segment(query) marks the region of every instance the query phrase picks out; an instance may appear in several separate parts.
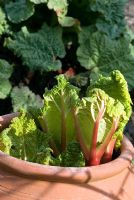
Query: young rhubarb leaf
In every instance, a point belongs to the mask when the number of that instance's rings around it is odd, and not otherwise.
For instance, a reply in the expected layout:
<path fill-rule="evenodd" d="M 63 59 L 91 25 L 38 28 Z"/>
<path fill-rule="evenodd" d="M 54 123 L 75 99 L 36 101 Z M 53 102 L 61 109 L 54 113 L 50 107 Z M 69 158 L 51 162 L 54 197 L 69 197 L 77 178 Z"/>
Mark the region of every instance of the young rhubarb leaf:
<path fill-rule="evenodd" d="M 48 164 L 49 160 L 51 160 L 51 154 L 50 154 L 52 150 L 49 148 L 48 143 L 49 139 L 47 135 L 39 130 L 36 125 L 30 114 L 26 113 L 25 111 L 21 111 L 21 113 L 19 117 L 13 119 L 11 125 L 1 133 L 0 138 L 0 150 L 4 151 L 6 153 L 10 154 L 10 155 L 18 158 L 21 159 L 33 162 L 37 162 L 45 164 Z"/>
<path fill-rule="evenodd" d="M 65 149 L 68 142 L 75 138 L 75 133 L 73 120 L 72 109 L 78 104 L 79 100 L 78 93 L 78 89 L 71 85 L 67 81 L 63 75 L 59 75 L 57 79 L 58 81 L 58 85 L 54 87 L 51 91 L 47 91 L 44 95 L 44 107 L 42 111 L 42 116 L 44 125 L 46 128 L 46 132 L 48 132 L 52 133 L 53 140 L 55 141 L 60 151 L 66 150 Z"/>
<path fill-rule="evenodd" d="M 116 133 L 120 141 L 120 137 L 122 137 L 122 134 L 126 124 L 128 121 L 130 117 L 132 112 L 132 108 L 131 105 L 132 103 L 129 92 L 128 91 L 128 86 L 126 81 L 123 75 L 117 70 L 116 70 L 111 73 L 111 76 L 107 77 L 101 76 L 100 77 L 97 82 L 92 82 L 91 86 L 88 87 L 87 94 L 91 89 L 95 88 L 99 88 L 106 92 L 109 96 L 118 101 L 124 106 L 124 112 L 125 112 L 120 119 L 120 121 L 118 129 L 116 132 Z M 118 112 L 115 107 L 115 109 L 114 112 L 118 114 L 119 111 L 120 113 L 120 109 Z M 109 112 L 110 114 L 110 109 Z"/>

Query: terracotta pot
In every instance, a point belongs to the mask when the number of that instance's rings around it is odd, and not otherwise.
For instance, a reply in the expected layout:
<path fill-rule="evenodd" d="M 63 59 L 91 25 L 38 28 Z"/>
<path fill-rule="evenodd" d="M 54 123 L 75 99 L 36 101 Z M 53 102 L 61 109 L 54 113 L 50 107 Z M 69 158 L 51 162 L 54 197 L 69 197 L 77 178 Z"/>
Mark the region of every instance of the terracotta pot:
<path fill-rule="evenodd" d="M 73 167 L 65 167 L 47 166 L 28 162 L 17 159 L 10 156 L 0 151 L 0 199 L 3 200 L 68 200 L 134 200 L 134 168 L 131 163 L 134 152 L 133 146 L 128 139 L 124 137 L 122 145 L 121 155 L 116 159 L 108 163 L 97 166 L 77 168 Z M 18 114 L 11 114 L 4 116 L 0 117 L 1 129 L 8 125 L 11 119 Z"/>

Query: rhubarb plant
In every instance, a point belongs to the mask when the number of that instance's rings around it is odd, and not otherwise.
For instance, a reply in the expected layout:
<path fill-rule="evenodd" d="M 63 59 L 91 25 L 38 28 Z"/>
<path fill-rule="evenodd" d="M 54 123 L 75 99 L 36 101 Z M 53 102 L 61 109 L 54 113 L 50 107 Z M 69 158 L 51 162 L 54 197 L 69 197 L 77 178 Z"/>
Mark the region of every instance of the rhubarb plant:
<path fill-rule="evenodd" d="M 100 77 L 96 82 L 91 84 L 87 89 L 86 96 L 80 97 L 80 90 L 76 87 L 70 84 L 66 79 L 64 75 L 59 75 L 57 78 L 57 84 L 53 89 L 45 91 L 44 98 L 44 106 L 35 114 L 36 109 L 30 110 L 29 115 L 26 114 L 27 120 L 24 117 L 24 110 L 16 120 L 14 119 L 10 127 L 2 132 L 0 137 L 0 149 L 3 150 L 3 146 L 6 147 L 6 143 L 9 148 L 12 148 L 12 141 L 16 137 L 16 139 L 20 138 L 20 132 L 18 135 L 18 130 L 16 123 L 17 121 L 20 128 L 21 126 L 21 137 L 23 136 L 24 143 L 20 146 L 19 142 L 14 144 L 19 145 L 15 149 L 21 152 L 24 144 L 27 144 L 28 136 L 26 131 L 30 129 L 30 137 L 35 137 L 35 147 L 37 150 L 38 143 L 36 130 L 38 132 L 38 136 L 44 132 L 45 137 L 40 142 L 40 145 L 45 148 L 40 153 L 34 150 L 36 155 L 32 157 L 37 162 L 42 160 L 42 165 L 46 159 L 50 165 L 69 166 L 91 166 L 100 164 L 111 160 L 114 148 L 120 148 L 123 135 L 123 130 L 131 114 L 131 99 L 128 90 L 127 84 L 122 74 L 117 69 L 111 73 L 109 77 L 100 76 Z M 30 123 L 35 122 L 33 132 L 31 129 Z M 41 160 L 37 157 L 41 154 L 42 155 Z M 15 134 L 14 138 L 12 138 L 12 134 Z M 27 119 L 30 116 L 31 121 Z M 24 119 L 26 123 L 22 123 Z M 25 148 L 29 148 L 28 144 Z M 33 159 L 26 159 L 32 161 Z M 27 125 L 26 120 L 29 124 Z"/>

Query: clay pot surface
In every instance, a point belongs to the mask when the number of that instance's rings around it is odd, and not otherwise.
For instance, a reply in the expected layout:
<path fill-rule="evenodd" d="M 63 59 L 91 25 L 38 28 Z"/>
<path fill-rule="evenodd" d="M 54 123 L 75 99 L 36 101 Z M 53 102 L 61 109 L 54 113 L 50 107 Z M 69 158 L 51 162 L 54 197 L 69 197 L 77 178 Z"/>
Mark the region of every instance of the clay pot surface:
<path fill-rule="evenodd" d="M 67 167 L 47 166 L 20 160 L 10 156 L 0 151 L 0 199 L 3 200 L 69 200 L 134 200 L 134 167 L 132 164 L 132 160 L 134 153 L 134 149 L 132 145 L 128 139 L 125 136 L 122 143 L 121 155 L 118 158 L 108 163 L 97 166 L 87 167 Z M 12 113 L 14 114 L 5 115 L 0 117 L 1 129 L 2 129 L 8 126 L 12 118 L 18 115 L 18 113 Z"/>

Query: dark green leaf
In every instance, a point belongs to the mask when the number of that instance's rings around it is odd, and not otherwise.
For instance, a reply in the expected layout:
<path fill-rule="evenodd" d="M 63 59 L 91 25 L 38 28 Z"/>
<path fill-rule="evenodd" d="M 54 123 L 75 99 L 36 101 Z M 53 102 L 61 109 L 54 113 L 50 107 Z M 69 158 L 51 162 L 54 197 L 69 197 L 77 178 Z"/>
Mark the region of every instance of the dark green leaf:
<path fill-rule="evenodd" d="M 28 1 L 26 0 L 16 0 L 16 1 L 8 3 L 7 5 L 6 3 L 6 10 L 8 18 L 11 22 L 15 23 L 19 23 L 26 20 L 34 14 L 34 5 Z"/>
<path fill-rule="evenodd" d="M 12 67 L 6 60 L 0 59 L 0 83 L 1 81 L 0 88 L 0 99 L 2 99 L 6 98 L 9 93 L 11 89 L 11 85 L 9 81 L 9 79 L 12 73 L 13 69 Z"/>
<path fill-rule="evenodd" d="M 65 55 L 65 50 L 64 45 L 62 41 L 62 31 L 60 27 L 51 28 L 49 27 L 45 24 L 46 25 L 43 25 L 42 29 L 36 33 L 29 33 L 25 26 L 22 30 L 22 31 L 18 33 L 14 40 L 8 40 L 7 43 L 8 48 L 14 51 L 18 56 L 22 57 L 23 63 L 29 67 L 32 70 L 51 71 L 51 70 L 55 71 L 59 69 L 61 69 L 61 63 L 59 59 L 57 58 L 63 58 Z"/>

